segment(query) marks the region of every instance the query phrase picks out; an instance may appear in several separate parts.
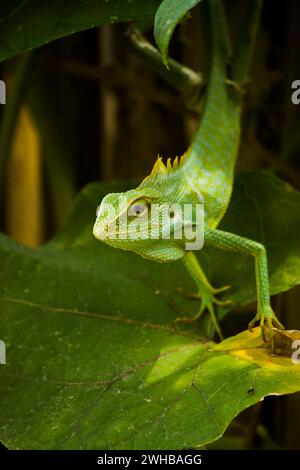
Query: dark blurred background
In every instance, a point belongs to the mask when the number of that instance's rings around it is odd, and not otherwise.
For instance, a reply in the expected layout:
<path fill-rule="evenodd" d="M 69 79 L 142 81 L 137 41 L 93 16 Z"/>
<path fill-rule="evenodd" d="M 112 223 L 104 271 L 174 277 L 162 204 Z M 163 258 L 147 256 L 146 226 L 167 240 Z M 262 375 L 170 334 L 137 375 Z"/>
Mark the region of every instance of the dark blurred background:
<path fill-rule="evenodd" d="M 125 34 L 129 24 L 114 24 L 76 34 L 54 42 L 28 54 L 2 63 L 0 71 L 6 82 L 8 99 L 17 82 L 22 92 L 17 103 L 18 116 L 5 159 L 5 177 L 1 184 L 1 230 L 20 242 L 32 246 L 40 245 L 50 239 L 66 220 L 76 194 L 87 182 L 99 180 L 142 178 L 149 172 L 158 154 L 172 157 L 182 154 L 187 147 L 198 121 L 198 115 L 187 109 L 183 100 L 171 87 L 155 74 L 130 52 Z M 251 73 L 251 79 L 247 85 L 243 118 L 243 131 L 237 167 L 241 170 L 268 169 L 300 189 L 300 107 L 291 103 L 291 82 L 300 78 L 299 36 L 300 2 L 296 0 L 266 0 L 264 4 Z M 300 394 L 277 399 L 272 397 L 251 409 L 251 413 L 241 417 L 241 425 L 250 423 L 255 432 L 249 434 L 249 445 L 259 445 L 258 422 L 269 446 L 300 448 Z M 170 51 L 171 56 L 195 70 L 201 70 L 202 62 L 199 12 L 197 7 L 190 18 L 179 26 L 172 41 Z M 300 325 L 298 306 L 300 302 L 299 288 L 275 297 L 276 311 L 283 312 L 287 324 Z M 227 0 L 226 5 L 233 37 L 242 13 L 243 1 Z M 2 131 L 6 106 L 0 106 Z M 240 432 L 239 423 L 230 429 Z M 145 35 L 153 43 L 151 31 Z"/>

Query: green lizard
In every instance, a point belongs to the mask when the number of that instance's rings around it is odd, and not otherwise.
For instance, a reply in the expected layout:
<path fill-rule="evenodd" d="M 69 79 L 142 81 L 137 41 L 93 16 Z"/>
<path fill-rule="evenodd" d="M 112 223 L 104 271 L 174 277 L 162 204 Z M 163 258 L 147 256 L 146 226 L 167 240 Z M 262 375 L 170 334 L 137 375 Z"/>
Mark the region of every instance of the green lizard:
<path fill-rule="evenodd" d="M 227 71 L 227 52 L 228 38 L 222 5 L 219 0 L 207 0 L 208 33 L 207 38 L 210 50 L 209 77 L 204 113 L 192 144 L 183 157 L 175 159 L 173 164 L 169 158 L 166 165 L 158 158 L 150 175 L 135 189 L 122 194 L 108 194 L 97 209 L 97 216 L 93 231 L 95 237 L 111 246 L 135 252 L 144 257 L 159 262 L 167 262 L 182 259 L 197 287 L 197 295 L 201 300 L 201 307 L 194 317 L 178 319 L 176 321 L 195 321 L 208 309 L 213 324 L 220 337 L 222 337 L 215 313 L 214 304 L 223 304 L 216 295 L 228 287 L 215 288 L 211 285 L 204 273 L 194 253 L 186 248 L 187 238 L 177 239 L 175 235 L 181 227 L 190 226 L 201 231 L 196 225 L 194 218 L 177 217 L 176 208 L 189 204 L 195 205 L 204 200 L 204 247 L 211 246 L 230 251 L 245 253 L 254 257 L 257 289 L 257 314 L 249 326 L 250 330 L 258 320 L 264 337 L 264 326 L 272 335 L 273 327 L 283 328 L 273 312 L 270 301 L 267 259 L 265 247 L 259 243 L 234 234 L 222 231 L 217 228 L 229 204 L 233 183 L 234 165 L 238 149 L 240 130 L 240 97 L 235 87 L 230 86 Z M 166 221 L 154 214 L 153 205 L 170 207 L 168 217 L 173 223 L 173 236 L 167 239 L 163 236 Z M 134 220 L 139 221 L 140 237 L 135 239 L 132 235 L 135 229 Z M 123 196 L 123 204 L 119 203 L 119 196 Z M 113 210 L 109 210 L 109 204 Z"/>

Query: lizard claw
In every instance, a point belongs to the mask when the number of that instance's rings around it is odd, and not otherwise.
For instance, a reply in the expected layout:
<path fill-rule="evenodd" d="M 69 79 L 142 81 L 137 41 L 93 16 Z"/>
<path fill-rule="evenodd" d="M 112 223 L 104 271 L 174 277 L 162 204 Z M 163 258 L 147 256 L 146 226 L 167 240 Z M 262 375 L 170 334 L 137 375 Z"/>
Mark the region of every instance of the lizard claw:
<path fill-rule="evenodd" d="M 213 296 L 213 301 L 216 305 L 221 306 L 235 305 L 237 303 L 234 301 L 229 299 L 227 300 L 221 301 L 223 300 L 219 300 L 214 297 Z"/>
<path fill-rule="evenodd" d="M 234 302 L 231 300 L 222 301 L 215 298 L 215 294 L 218 294 L 222 292 L 226 291 L 232 287 L 230 285 L 226 285 L 219 288 L 215 288 L 211 286 L 209 290 L 212 295 L 212 301 L 218 305 L 222 306 L 223 305 L 233 304 Z M 180 287 L 177 287 L 177 292 L 187 298 L 192 299 L 198 300 L 202 298 L 202 296 L 201 292 L 190 292 Z"/>
<path fill-rule="evenodd" d="M 182 288 L 178 287 L 176 289 L 178 293 L 179 293 L 183 296 L 189 299 L 197 300 L 201 299 L 201 295 L 198 293 L 196 293 L 190 292 Z"/>
<path fill-rule="evenodd" d="M 229 290 L 231 287 L 231 285 L 227 285 L 223 286 L 219 288 L 212 288 L 212 292 L 215 294 L 216 294 Z"/>
<path fill-rule="evenodd" d="M 284 328 L 282 324 L 279 321 L 273 312 L 274 311 L 270 311 L 273 313 L 266 315 L 265 315 L 257 313 L 253 320 L 249 323 L 248 328 L 250 332 L 252 332 L 254 325 L 258 322 L 261 329 L 261 334 L 264 341 L 264 342 L 273 341 L 274 332 L 274 328 L 280 329 L 283 330 Z"/>
<path fill-rule="evenodd" d="M 215 314 L 213 302 L 214 303 L 215 298 L 212 296 L 204 298 L 201 295 L 201 306 L 197 313 L 192 317 L 180 317 L 176 318 L 173 324 L 174 331 L 177 331 L 177 325 L 180 323 L 185 323 L 192 324 L 201 318 L 206 309 L 208 310 L 213 326 L 219 337 L 221 341 L 224 339 L 217 318 Z"/>
<path fill-rule="evenodd" d="M 207 309 L 210 315 L 213 326 L 219 337 L 222 341 L 223 336 L 220 328 L 218 322 L 214 309 L 214 304 L 220 306 L 225 306 L 232 305 L 236 303 L 231 300 L 221 300 L 217 299 L 215 295 L 221 292 L 228 290 L 231 286 L 226 285 L 220 288 L 215 288 L 211 286 L 205 287 L 201 290 L 195 293 L 191 293 L 181 288 L 177 288 L 177 291 L 181 294 L 190 299 L 201 299 L 201 306 L 197 313 L 192 317 L 182 317 L 176 318 L 173 325 L 176 331 L 178 323 L 185 323 L 192 324 L 199 320 L 206 309 Z"/>

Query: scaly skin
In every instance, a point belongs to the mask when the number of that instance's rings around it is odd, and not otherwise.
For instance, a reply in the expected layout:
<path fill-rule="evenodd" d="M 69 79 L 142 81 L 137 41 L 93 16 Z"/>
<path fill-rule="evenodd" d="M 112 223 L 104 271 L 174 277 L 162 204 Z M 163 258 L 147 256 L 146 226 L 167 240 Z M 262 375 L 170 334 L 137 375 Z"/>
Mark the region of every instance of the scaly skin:
<path fill-rule="evenodd" d="M 169 158 L 166 167 L 159 157 L 150 175 L 135 189 L 122 194 L 125 199 L 124 205 L 121 209 L 118 204 L 118 194 L 110 194 L 105 197 L 99 207 L 93 233 L 95 237 L 114 247 L 135 252 L 148 259 L 160 262 L 166 262 L 182 259 L 197 287 L 196 297 L 201 298 L 201 306 L 197 314 L 190 318 L 180 318 L 175 321 L 196 321 L 206 309 L 209 311 L 213 325 L 221 338 L 221 333 L 214 310 L 214 304 L 223 304 L 215 296 L 227 287 L 215 288 L 210 284 L 200 266 L 194 253 L 186 250 L 185 239 L 175 239 L 174 232 L 180 228 L 190 225 L 195 226 L 195 220 L 181 220 L 175 210 L 168 214 L 174 225 L 173 237 L 165 240 L 164 235 L 165 226 L 158 217 L 151 219 L 151 227 L 148 218 L 140 218 L 146 214 L 152 213 L 152 205 L 194 204 L 204 201 L 205 222 L 204 231 L 204 246 L 213 246 L 224 250 L 245 253 L 254 257 L 257 289 L 257 314 L 249 326 L 250 330 L 258 320 L 264 337 L 264 326 L 267 326 L 272 337 L 273 326 L 282 327 L 271 308 L 266 251 L 263 245 L 257 242 L 216 229 L 228 206 L 232 192 L 234 168 L 240 138 L 240 93 L 231 85 L 232 81 L 227 75 L 227 50 L 228 38 L 222 5 L 219 0 L 206 0 L 208 10 L 207 47 L 210 51 L 210 68 L 205 110 L 192 144 L 186 153 L 180 160 L 176 158 L 172 164 Z M 113 230 L 115 223 L 122 234 L 127 229 L 132 230 L 130 223 L 135 219 L 140 219 L 140 239 L 118 238 Z M 112 204 L 115 211 L 107 211 L 105 204 Z M 127 221 L 122 218 L 124 214 L 128 215 Z M 148 237 L 151 228 L 152 238 Z"/>

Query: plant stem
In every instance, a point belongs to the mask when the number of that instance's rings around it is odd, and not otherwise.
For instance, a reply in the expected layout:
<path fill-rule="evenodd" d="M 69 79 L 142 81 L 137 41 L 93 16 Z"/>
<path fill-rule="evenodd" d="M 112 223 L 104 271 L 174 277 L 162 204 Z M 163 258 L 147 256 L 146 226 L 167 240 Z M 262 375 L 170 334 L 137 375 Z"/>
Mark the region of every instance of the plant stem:
<path fill-rule="evenodd" d="M 167 69 L 163 63 L 160 52 L 151 44 L 147 41 L 138 29 L 132 29 L 128 34 L 129 42 L 131 49 L 137 56 L 141 58 L 148 67 L 159 75 L 177 91 L 181 93 L 184 97 L 188 107 L 192 109 L 197 110 L 201 96 L 201 92 L 203 88 L 203 80 L 202 75 L 198 72 L 196 72 L 172 59 L 168 61 L 169 68 Z"/>

